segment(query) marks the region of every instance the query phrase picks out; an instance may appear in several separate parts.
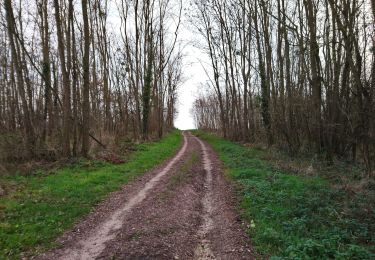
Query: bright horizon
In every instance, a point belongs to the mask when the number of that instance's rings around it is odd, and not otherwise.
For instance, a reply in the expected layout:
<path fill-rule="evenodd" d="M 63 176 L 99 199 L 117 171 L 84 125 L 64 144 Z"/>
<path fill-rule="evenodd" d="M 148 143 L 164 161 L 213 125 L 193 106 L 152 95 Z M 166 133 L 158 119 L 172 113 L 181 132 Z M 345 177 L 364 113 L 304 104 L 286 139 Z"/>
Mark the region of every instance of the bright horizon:
<path fill-rule="evenodd" d="M 176 104 L 177 112 L 174 123 L 175 127 L 182 130 L 194 129 L 195 125 L 193 117 L 190 112 L 195 98 L 195 94 L 198 90 L 200 85 L 208 79 L 199 61 L 206 56 L 198 48 L 194 47 L 194 42 L 200 40 L 190 27 L 190 23 L 188 19 L 189 9 L 182 10 L 182 18 L 180 27 L 178 33 L 178 39 L 176 49 L 182 48 L 184 57 L 183 58 L 183 81 L 177 90 L 178 96 Z M 116 4 L 112 1 L 110 8 L 111 12 L 109 26 L 112 26 L 113 29 L 121 23 Z M 179 1 L 174 0 L 178 7 Z M 173 32 L 174 28 L 168 28 Z"/>
<path fill-rule="evenodd" d="M 184 55 L 183 62 L 184 63 L 183 76 L 184 80 L 178 90 L 177 110 L 177 114 L 174 125 L 180 130 L 196 129 L 194 119 L 191 113 L 192 106 L 195 99 L 195 96 L 198 91 L 201 84 L 207 80 L 207 76 L 202 67 L 200 60 L 206 56 L 202 51 L 194 46 L 194 41 L 198 40 L 196 35 L 190 28 L 189 30 L 190 25 L 185 12 L 183 12 L 182 25 L 179 32 L 179 39 L 184 47 L 183 51 Z"/>

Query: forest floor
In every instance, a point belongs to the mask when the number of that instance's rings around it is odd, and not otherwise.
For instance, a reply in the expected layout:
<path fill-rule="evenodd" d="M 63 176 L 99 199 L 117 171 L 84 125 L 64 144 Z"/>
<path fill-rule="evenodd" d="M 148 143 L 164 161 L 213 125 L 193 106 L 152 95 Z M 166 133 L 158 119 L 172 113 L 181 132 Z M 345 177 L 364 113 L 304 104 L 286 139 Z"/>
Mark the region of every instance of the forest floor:
<path fill-rule="evenodd" d="M 38 257 L 42 259 L 201 259 L 253 259 L 251 248 L 243 224 L 236 213 L 235 204 L 235 199 L 231 186 L 224 177 L 222 165 L 217 156 L 206 143 L 188 133 L 184 133 L 184 144 L 176 155 L 110 196 L 71 230 L 58 239 L 59 247 Z"/>

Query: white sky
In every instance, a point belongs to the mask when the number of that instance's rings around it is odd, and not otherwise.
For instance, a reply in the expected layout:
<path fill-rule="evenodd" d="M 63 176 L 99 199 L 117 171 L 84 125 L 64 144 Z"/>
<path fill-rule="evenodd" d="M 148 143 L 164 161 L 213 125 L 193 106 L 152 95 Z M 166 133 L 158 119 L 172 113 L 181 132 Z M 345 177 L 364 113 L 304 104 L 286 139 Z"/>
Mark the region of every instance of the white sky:
<path fill-rule="evenodd" d="M 178 90 L 178 95 L 177 108 L 178 112 L 177 117 L 175 121 L 175 126 L 182 130 L 191 129 L 195 128 L 193 117 L 190 112 L 197 93 L 199 88 L 200 84 L 205 81 L 207 77 L 199 61 L 204 54 L 198 49 L 194 47 L 191 41 L 195 36 L 185 25 L 182 25 L 180 33 L 180 39 L 186 44 L 184 50 L 184 68 L 183 66 L 184 78 L 185 80 Z"/>
<path fill-rule="evenodd" d="M 194 46 L 194 43 L 200 40 L 200 37 L 191 29 L 186 12 L 183 12 L 182 23 L 179 33 L 179 38 L 182 43 L 184 56 L 183 61 L 184 65 L 183 68 L 183 75 L 185 80 L 178 90 L 178 96 L 177 107 L 178 113 L 175 122 L 175 127 L 176 127 L 182 130 L 191 129 L 195 128 L 194 120 L 191 114 L 192 106 L 201 85 L 203 83 L 207 80 L 207 76 L 201 64 L 200 60 L 207 60 L 208 57 L 198 48 Z"/>

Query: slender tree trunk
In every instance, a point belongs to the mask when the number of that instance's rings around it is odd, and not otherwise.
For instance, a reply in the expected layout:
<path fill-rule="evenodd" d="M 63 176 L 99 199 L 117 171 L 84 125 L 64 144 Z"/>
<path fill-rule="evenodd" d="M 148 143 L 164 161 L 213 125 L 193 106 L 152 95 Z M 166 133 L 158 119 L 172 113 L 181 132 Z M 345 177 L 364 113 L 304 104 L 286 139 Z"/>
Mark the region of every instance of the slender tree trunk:
<path fill-rule="evenodd" d="M 16 79 L 17 79 L 16 83 L 19 94 L 21 99 L 22 105 L 23 116 L 25 125 L 26 136 L 27 142 L 27 149 L 30 155 L 34 157 L 35 147 L 35 136 L 34 129 L 32 124 L 31 117 L 25 91 L 24 84 L 24 78 L 23 71 L 21 66 L 22 62 L 20 58 L 20 54 L 17 50 L 15 40 L 16 42 L 16 37 L 15 22 L 11 0 L 5 0 L 4 3 L 6 14 L 6 18 L 8 30 L 10 47 L 11 47 L 12 61 L 16 74 Z"/>
<path fill-rule="evenodd" d="M 263 121 L 266 130 L 268 145 L 272 145 L 273 141 L 271 130 L 271 121 L 269 109 L 270 90 L 269 81 L 267 79 L 265 66 L 263 58 L 261 45 L 260 38 L 260 31 L 259 33 L 260 28 L 258 26 L 258 17 L 257 12 L 256 10 L 256 14 L 254 17 L 254 22 L 256 33 L 257 48 L 259 65 L 259 71 L 261 83 L 261 106 Z"/>
<path fill-rule="evenodd" d="M 45 84 L 44 97 L 45 101 L 44 108 L 44 123 L 42 137 L 43 142 L 45 142 L 47 135 L 51 135 L 54 123 L 53 122 L 54 118 L 53 114 L 52 101 L 51 91 L 52 87 L 51 82 L 50 54 L 49 40 L 49 30 L 47 6 L 47 0 L 43 0 L 40 7 L 39 11 L 42 25 L 41 29 L 42 41 L 43 63 L 42 67 L 44 84 Z"/>
<path fill-rule="evenodd" d="M 82 125 L 82 155 L 87 157 L 89 152 L 89 141 L 90 119 L 90 105 L 89 100 L 90 78 L 90 66 L 89 61 L 90 55 L 89 57 L 90 47 L 90 40 L 89 23 L 87 11 L 87 0 L 82 0 L 82 9 L 84 28 L 84 46 L 83 69 L 83 94 Z"/>
<path fill-rule="evenodd" d="M 321 125 L 321 101 L 322 103 L 321 94 L 322 93 L 321 86 L 320 64 L 319 51 L 319 46 L 317 42 L 316 27 L 316 11 L 312 0 L 304 0 L 304 4 L 306 9 L 306 14 L 310 36 L 309 41 L 310 64 L 311 68 L 311 80 L 312 92 L 313 114 L 313 121 L 314 137 L 316 148 L 317 153 L 320 153 L 322 148 Z"/>
<path fill-rule="evenodd" d="M 71 129 L 71 101 L 70 86 L 69 77 L 66 65 L 65 57 L 64 36 L 63 37 L 62 23 L 60 13 L 60 8 L 58 0 L 54 0 L 55 16 L 56 26 L 57 32 L 58 48 L 60 60 L 60 65 L 62 74 L 63 94 L 63 124 L 62 129 L 63 133 L 62 138 L 63 136 L 62 144 L 63 142 L 63 156 L 69 157 L 71 154 L 70 141 L 71 133 L 70 135 Z"/>

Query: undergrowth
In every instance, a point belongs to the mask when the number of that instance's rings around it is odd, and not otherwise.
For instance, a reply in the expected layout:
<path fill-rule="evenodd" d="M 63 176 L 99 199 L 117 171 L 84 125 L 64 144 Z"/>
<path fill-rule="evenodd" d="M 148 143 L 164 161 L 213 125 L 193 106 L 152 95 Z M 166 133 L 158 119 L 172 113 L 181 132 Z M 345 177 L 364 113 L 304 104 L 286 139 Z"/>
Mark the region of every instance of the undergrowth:
<path fill-rule="evenodd" d="M 257 251 L 266 258 L 277 259 L 375 259 L 375 188 L 369 186 L 361 192 L 353 193 L 325 177 L 324 173 L 313 176 L 287 172 L 279 169 L 269 160 L 264 160 L 267 156 L 267 150 L 261 150 L 242 146 L 202 132 L 195 132 L 211 144 L 218 153 L 227 168 L 228 174 L 240 187 L 239 192 L 243 217 L 250 223 L 248 232 Z"/>
<path fill-rule="evenodd" d="M 0 182 L 2 186 L 7 185 L 13 186 L 13 192 L 4 197 L 0 197 L 0 259 L 18 259 L 22 257 L 34 255 L 54 246 L 53 242 L 56 237 L 71 227 L 80 218 L 87 213 L 110 193 L 118 189 L 123 185 L 145 172 L 169 157 L 175 152 L 182 142 L 180 131 L 175 131 L 159 142 L 139 144 L 134 147 L 134 152 L 130 154 L 126 164 L 114 165 L 99 161 L 80 161 L 51 173 L 42 172 L 27 176 L 21 175 L 1 177 Z"/>

